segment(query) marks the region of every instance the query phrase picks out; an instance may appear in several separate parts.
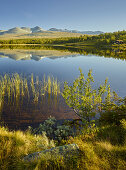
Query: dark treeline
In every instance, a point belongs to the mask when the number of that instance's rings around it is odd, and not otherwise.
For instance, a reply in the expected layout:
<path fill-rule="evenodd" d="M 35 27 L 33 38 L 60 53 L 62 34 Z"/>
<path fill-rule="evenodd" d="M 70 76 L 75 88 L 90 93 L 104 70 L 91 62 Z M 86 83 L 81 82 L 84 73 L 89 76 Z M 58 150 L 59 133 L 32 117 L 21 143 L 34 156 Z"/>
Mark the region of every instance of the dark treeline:
<path fill-rule="evenodd" d="M 49 50 L 53 48 L 51 46 L 47 46 L 41 45 L 40 44 L 36 45 L 32 44 L 33 45 L 29 45 L 23 44 L 25 45 L 15 44 L 13 45 L 9 44 L 11 45 L 4 44 L 6 45 L 2 45 L 1 44 L 0 49 L 12 49 L 10 50 L 17 49 L 24 49 L 29 50 L 27 49 L 31 50 L 29 49 L 33 50 L 31 49 L 38 50 L 45 50 L 43 49 Z"/>
<path fill-rule="evenodd" d="M 26 39 L 20 39 L 4 40 L 0 40 L 0 44 L 56 44 L 69 43 L 73 43 L 82 41 L 86 40 L 88 36 L 85 35 L 81 37 L 71 37 L 55 38 L 50 38 L 52 39 L 48 38 L 42 38 L 30 39 L 32 38 Z"/>
<path fill-rule="evenodd" d="M 4 40 L 0 40 L 0 44 L 58 44 L 73 43 L 86 42 L 87 44 L 94 43 L 90 45 L 94 45 L 109 45 L 113 44 L 116 40 L 122 40 L 125 44 L 126 42 L 126 31 L 119 31 L 117 32 L 111 33 L 107 33 L 93 36 L 87 35 L 82 35 L 79 37 L 69 37 L 53 38 L 41 38 L 31 39 L 33 38 L 25 39 L 18 39 Z"/>
<path fill-rule="evenodd" d="M 121 31 L 110 33 L 101 34 L 97 36 L 94 36 L 90 37 L 90 40 L 95 40 L 97 44 L 102 44 L 100 45 L 105 44 L 112 44 L 117 40 L 122 40 L 125 44 L 126 42 L 126 31 L 124 30 L 125 31 Z"/>

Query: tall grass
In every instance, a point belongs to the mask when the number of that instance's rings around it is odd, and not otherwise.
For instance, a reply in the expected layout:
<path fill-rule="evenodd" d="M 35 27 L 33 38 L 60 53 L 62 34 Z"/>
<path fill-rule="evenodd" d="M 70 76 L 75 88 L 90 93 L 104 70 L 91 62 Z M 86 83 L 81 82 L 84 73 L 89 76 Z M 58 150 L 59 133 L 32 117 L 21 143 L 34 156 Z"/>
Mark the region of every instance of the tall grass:
<path fill-rule="evenodd" d="M 0 110 L 1 112 L 4 105 L 4 104 L 15 105 L 17 106 L 22 103 L 23 105 L 23 101 L 28 102 L 32 100 L 35 104 L 36 103 L 43 99 L 44 96 L 49 95 L 57 97 L 60 93 L 60 84 L 57 80 L 52 77 L 48 76 L 47 78 L 44 76 L 42 80 L 39 80 L 39 77 L 35 77 L 35 79 L 32 73 L 31 78 L 30 82 L 28 79 L 24 78 L 20 75 L 16 73 L 16 74 L 11 75 L 5 74 L 4 76 L 0 76 Z"/>
<path fill-rule="evenodd" d="M 16 131 L 12 132 L 7 129 L 3 127 L 0 127 L 0 168 L 1 170 L 16 169 L 23 169 L 22 166 L 22 158 L 27 155 L 31 153 L 36 152 L 54 147 L 55 145 L 53 140 L 49 140 L 44 134 L 40 136 L 32 135 L 31 134 L 31 133 L 27 131 L 27 132 Z"/>
<path fill-rule="evenodd" d="M 38 101 L 40 97 L 45 96 L 46 94 L 54 96 L 58 96 L 60 93 L 60 82 L 56 81 L 58 80 L 53 78 L 55 77 L 48 76 L 46 80 L 45 74 L 44 77 L 43 76 L 42 80 L 41 82 L 37 76 L 34 81 L 33 73 L 31 76 L 31 81 L 30 85 L 31 83 L 32 94 L 35 102 L 37 102 Z"/>

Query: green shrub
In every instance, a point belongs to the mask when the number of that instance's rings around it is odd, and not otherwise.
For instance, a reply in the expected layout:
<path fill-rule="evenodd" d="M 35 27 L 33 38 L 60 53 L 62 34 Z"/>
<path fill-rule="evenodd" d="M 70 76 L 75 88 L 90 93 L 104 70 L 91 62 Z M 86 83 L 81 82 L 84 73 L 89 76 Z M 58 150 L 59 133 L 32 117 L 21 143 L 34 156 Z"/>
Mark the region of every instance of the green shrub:
<path fill-rule="evenodd" d="M 36 134 L 41 134 L 45 133 L 49 138 L 57 140 L 59 142 L 64 139 L 67 139 L 68 136 L 73 136 L 74 132 L 73 134 L 73 129 L 68 125 L 62 125 L 58 123 L 57 122 L 55 118 L 53 117 L 49 117 L 48 119 L 44 121 L 44 123 L 39 125 L 39 127 L 32 130 L 33 133 Z"/>
<path fill-rule="evenodd" d="M 115 125 L 115 124 L 103 126 L 99 127 L 99 132 L 98 130 L 97 135 L 100 140 L 109 142 L 114 145 L 121 145 L 125 144 L 126 140 L 126 119 L 125 121 L 124 119 L 120 121 L 120 125 Z"/>
<path fill-rule="evenodd" d="M 67 82 L 65 82 L 64 87 L 64 89 L 62 95 L 65 100 L 67 105 L 72 108 L 76 115 L 86 124 L 90 124 L 91 120 L 95 118 L 97 114 L 101 114 L 108 110 L 112 111 L 115 106 L 118 106 L 116 100 L 119 100 L 116 94 L 117 93 L 111 92 L 110 85 L 107 85 L 107 78 L 104 83 L 104 84 L 99 86 L 99 88 L 95 89 L 93 88 L 94 80 L 92 74 L 92 70 L 89 70 L 87 78 L 85 80 L 84 73 L 83 75 L 81 68 L 80 70 L 80 74 L 78 78 L 74 81 L 72 86 L 69 86 Z"/>
<path fill-rule="evenodd" d="M 118 106 L 117 104 L 115 107 L 115 108 L 109 111 L 106 111 L 101 114 L 99 121 L 101 124 L 111 124 L 120 125 L 121 120 L 124 119 L 126 120 L 126 105 L 122 103 L 122 104 Z"/>

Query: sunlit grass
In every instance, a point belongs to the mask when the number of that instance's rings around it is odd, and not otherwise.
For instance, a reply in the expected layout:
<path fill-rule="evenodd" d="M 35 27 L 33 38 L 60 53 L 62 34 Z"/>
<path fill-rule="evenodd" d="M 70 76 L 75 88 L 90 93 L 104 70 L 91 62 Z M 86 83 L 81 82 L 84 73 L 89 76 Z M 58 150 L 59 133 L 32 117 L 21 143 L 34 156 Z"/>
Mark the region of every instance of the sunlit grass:
<path fill-rule="evenodd" d="M 23 161 L 23 159 L 26 155 L 49 148 L 54 147 L 54 141 L 48 139 L 44 133 L 42 136 L 32 135 L 29 130 L 25 132 L 17 131 L 12 132 L 7 129 L 3 127 L 0 127 L 0 169 L 4 170 L 5 169 L 28 169 L 32 170 L 37 169 L 65 169 L 84 170 L 82 169 L 89 170 L 102 170 L 100 169 L 112 170 L 116 169 L 121 170 L 126 170 L 126 143 L 124 138 L 124 142 L 121 144 L 118 142 L 121 140 L 116 140 L 113 136 L 113 134 L 118 135 L 119 132 L 122 133 L 118 138 L 122 135 L 126 138 L 126 121 L 122 119 L 119 129 L 113 128 L 113 131 L 106 131 L 107 126 L 97 128 L 97 130 L 93 133 L 82 133 L 74 137 L 69 137 L 68 140 L 61 141 L 60 145 L 69 144 L 73 143 L 77 144 L 79 148 L 79 152 L 74 153 L 70 156 L 64 157 L 57 153 L 54 155 L 49 154 L 51 153 L 44 154 L 38 159 L 31 161 Z M 104 135 L 109 135 L 105 139 Z M 119 131 L 121 127 L 122 131 Z M 99 137 L 99 133 L 101 134 Z M 110 127 L 111 129 L 111 124 Z"/>
<path fill-rule="evenodd" d="M 27 155 L 34 152 L 41 151 L 41 150 L 50 148 L 55 146 L 53 140 L 50 140 L 44 135 L 39 136 L 35 135 L 31 135 L 30 132 L 26 132 L 16 131 L 12 132 L 7 129 L 3 127 L 0 127 L 0 169 L 2 170 L 13 169 L 13 168 L 18 170 L 19 166 L 20 166 L 21 169 L 21 165 L 18 164 L 22 162 L 22 158 Z"/>
<path fill-rule="evenodd" d="M 76 169 L 95 169 L 99 170 L 104 169 L 109 170 L 113 169 L 125 170 L 126 168 L 126 124 L 126 120 L 122 120 L 120 126 L 115 128 L 111 127 L 111 125 L 110 124 L 109 128 L 105 126 L 103 127 L 99 127 L 97 130 L 94 134 L 95 135 L 89 134 L 82 134 L 68 140 L 67 143 L 75 143 L 79 146 L 80 150 L 80 155 L 78 155 L 78 159 L 74 161 L 76 161 L 76 165 L 78 168 Z M 112 129 L 112 130 L 109 129 L 113 128 Z M 119 141 L 123 140 L 122 141 L 122 142 Z M 116 137 L 113 136 L 115 135 Z M 122 139 L 120 138 L 123 137 Z M 120 132 L 120 136 L 119 134 Z"/>

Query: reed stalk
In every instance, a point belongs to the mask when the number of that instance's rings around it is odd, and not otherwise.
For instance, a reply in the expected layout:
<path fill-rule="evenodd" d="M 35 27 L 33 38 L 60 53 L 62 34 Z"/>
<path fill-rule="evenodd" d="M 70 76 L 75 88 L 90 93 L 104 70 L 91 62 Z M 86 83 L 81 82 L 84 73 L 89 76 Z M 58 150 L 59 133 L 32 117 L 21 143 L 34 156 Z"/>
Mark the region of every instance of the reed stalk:
<path fill-rule="evenodd" d="M 50 99 L 52 95 L 53 96 L 56 98 L 57 95 L 60 94 L 60 84 L 57 79 L 53 79 L 55 78 L 53 77 L 48 76 L 46 80 L 45 74 L 42 80 L 43 81 L 39 80 L 39 76 L 35 77 L 35 81 L 34 82 L 34 77 L 32 73 L 31 78 L 30 84 L 29 81 L 25 78 L 21 78 L 23 77 L 18 74 L 17 73 L 12 75 L 5 74 L 4 76 L 0 76 L 0 112 L 5 103 L 9 105 L 11 105 L 10 104 L 14 106 L 14 105 L 18 106 L 19 104 L 23 104 L 23 100 L 27 101 L 27 102 L 31 101 L 32 98 L 34 102 L 37 103 L 41 100 L 46 99 L 42 98 L 47 95 Z"/>

